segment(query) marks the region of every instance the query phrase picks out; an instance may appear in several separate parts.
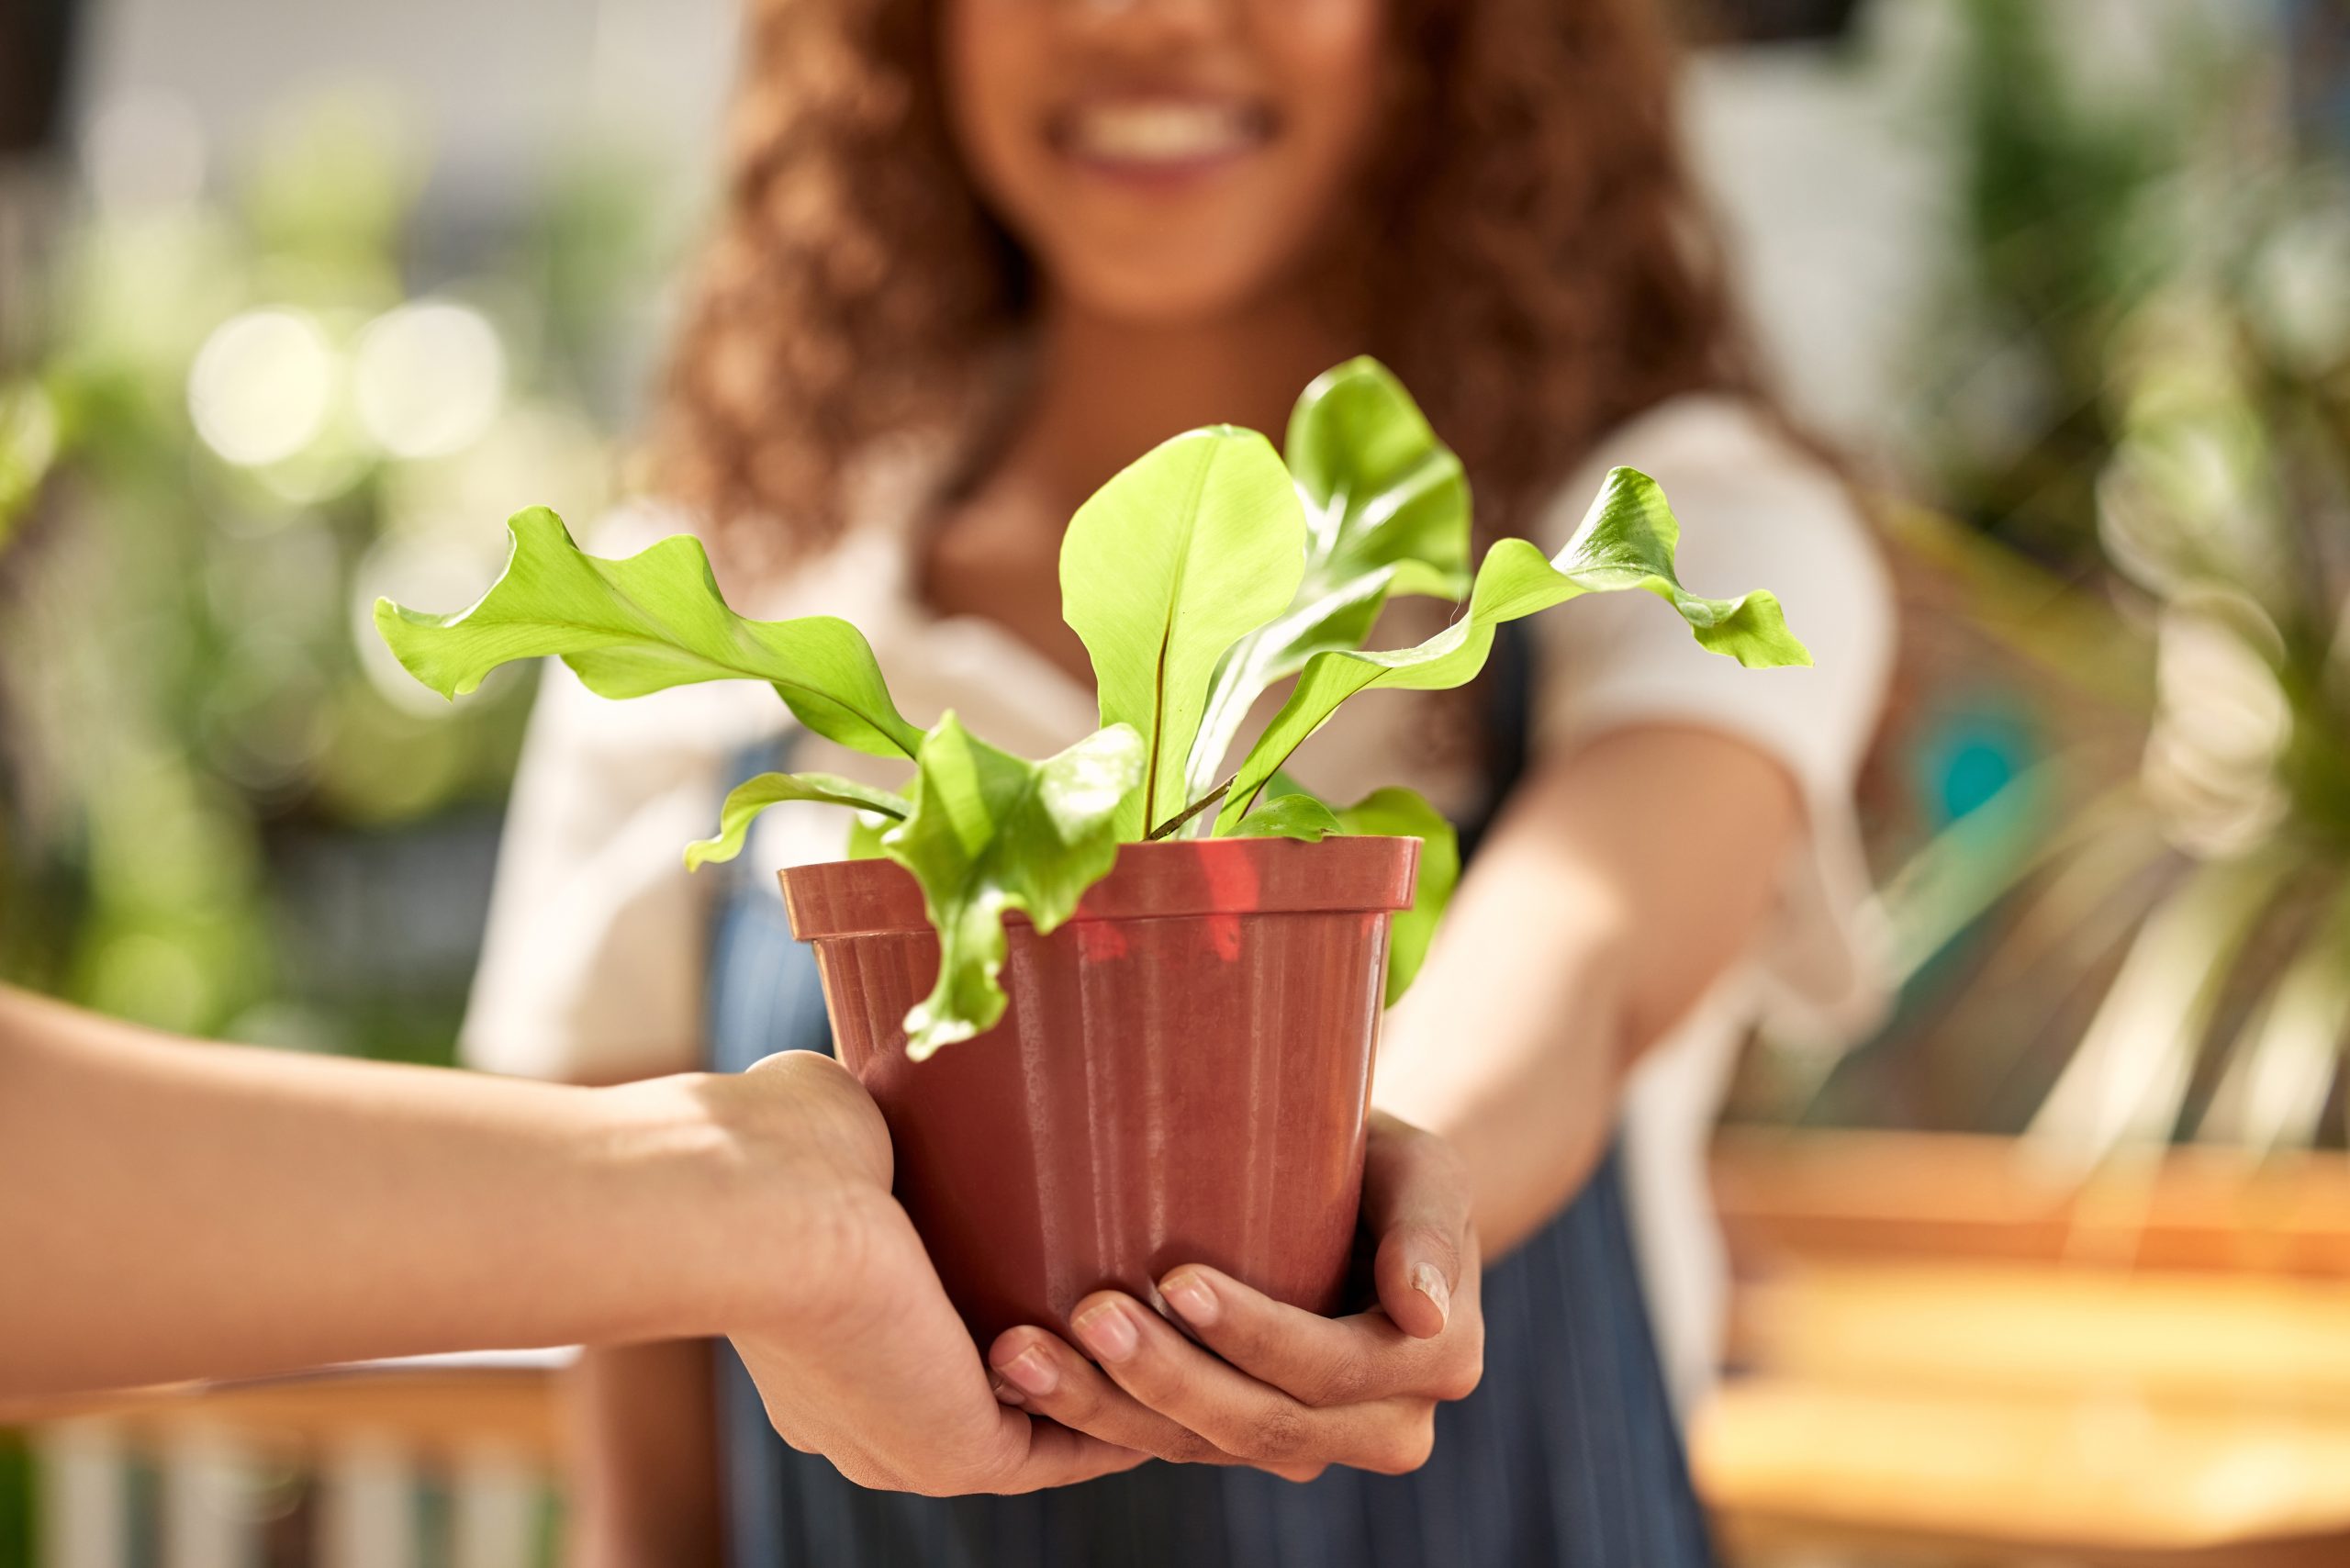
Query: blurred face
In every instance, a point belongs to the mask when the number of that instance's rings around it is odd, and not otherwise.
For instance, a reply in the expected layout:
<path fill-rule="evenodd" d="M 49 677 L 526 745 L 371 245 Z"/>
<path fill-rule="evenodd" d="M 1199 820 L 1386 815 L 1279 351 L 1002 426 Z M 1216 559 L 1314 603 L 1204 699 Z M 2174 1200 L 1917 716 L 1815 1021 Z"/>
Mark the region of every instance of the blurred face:
<path fill-rule="evenodd" d="M 1176 323 L 1238 308 L 1300 275 L 1342 217 L 1377 132 L 1385 0 L 945 0 L 944 61 L 955 131 L 971 171 L 1000 218 L 1026 246 L 1053 290 L 1078 307 L 1123 319 Z"/>

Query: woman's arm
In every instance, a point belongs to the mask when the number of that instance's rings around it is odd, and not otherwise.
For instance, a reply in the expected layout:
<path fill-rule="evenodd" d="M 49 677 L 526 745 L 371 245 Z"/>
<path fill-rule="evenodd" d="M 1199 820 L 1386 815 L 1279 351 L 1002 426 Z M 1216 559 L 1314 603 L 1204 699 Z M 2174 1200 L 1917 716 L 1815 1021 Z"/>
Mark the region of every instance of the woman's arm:
<path fill-rule="evenodd" d="M 1800 798 L 1786 771 L 1755 746 L 1717 732 L 1658 724 L 1622 729 L 1536 768 L 1516 792 L 1462 884 L 1421 976 L 1387 1022 L 1374 1093 L 1380 1106 L 1447 1137 L 1468 1164 L 1480 1237 L 1489 1258 L 1515 1247 L 1579 1191 L 1612 1134 L 1626 1071 L 1751 943 L 1773 910 L 1781 871 L 1805 828 Z"/>

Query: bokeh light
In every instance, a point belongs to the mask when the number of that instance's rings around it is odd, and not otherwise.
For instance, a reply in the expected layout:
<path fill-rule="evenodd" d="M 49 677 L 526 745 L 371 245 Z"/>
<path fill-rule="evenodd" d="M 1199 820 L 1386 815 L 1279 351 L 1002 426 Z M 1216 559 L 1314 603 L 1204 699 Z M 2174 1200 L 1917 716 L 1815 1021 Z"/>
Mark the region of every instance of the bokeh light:
<path fill-rule="evenodd" d="M 201 438 L 221 457 L 239 465 L 258 466 L 286 460 L 302 452 L 324 431 L 332 413 L 342 369 L 337 349 L 311 317 L 288 308 L 271 308 L 238 314 L 216 328 L 199 350 L 188 377 L 188 409 Z"/>
<path fill-rule="evenodd" d="M 361 426 L 386 453 L 404 459 L 440 456 L 462 451 L 487 432 L 504 400 L 507 360 L 496 329 L 476 310 L 454 303 L 430 300 L 399 306 L 368 324 L 357 341 L 352 360 L 352 397 Z"/>

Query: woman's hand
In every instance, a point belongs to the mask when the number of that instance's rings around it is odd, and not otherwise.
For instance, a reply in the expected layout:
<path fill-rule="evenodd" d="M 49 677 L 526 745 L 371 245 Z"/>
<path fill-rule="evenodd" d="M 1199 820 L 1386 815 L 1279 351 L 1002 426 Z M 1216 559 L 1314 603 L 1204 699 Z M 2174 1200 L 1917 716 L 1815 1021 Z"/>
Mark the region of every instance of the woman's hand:
<path fill-rule="evenodd" d="M 1361 1225 L 1376 1239 L 1376 1305 L 1355 1316 L 1332 1320 L 1277 1303 L 1214 1269 L 1186 1264 L 1158 1282 L 1169 1312 L 1198 1342 L 1127 1294 L 1102 1291 L 1079 1303 L 1071 1327 L 1092 1361 L 1045 1329 L 1024 1326 L 999 1336 L 990 1352 L 1000 1398 L 1104 1445 L 1184 1462 L 1251 1464 L 1302 1482 L 1334 1462 L 1393 1474 L 1422 1465 L 1432 1449 L 1434 1406 L 1472 1392 L 1483 1368 L 1479 1259 L 1465 1168 L 1443 1140 L 1376 1111 L 1371 1117 Z"/>
<path fill-rule="evenodd" d="M 746 1290 L 762 1289 L 753 1278 L 786 1282 L 787 1296 L 765 1308 L 749 1302 L 735 1310 L 733 1341 L 759 1388 L 774 1428 L 794 1449 L 823 1455 L 861 1485 L 935 1495 L 1021 1492 L 1068 1484 L 1129 1468 L 1149 1457 L 1006 1407 L 991 1394 L 989 1376 L 904 1212 L 890 1196 L 892 1157 L 886 1126 L 854 1076 L 826 1057 L 798 1051 L 770 1058 L 738 1077 L 699 1080 L 717 1101 L 743 1173 L 730 1212 L 743 1217 L 733 1243 L 744 1255 Z M 740 1324 L 765 1316 L 769 1327 L 744 1333 Z"/>

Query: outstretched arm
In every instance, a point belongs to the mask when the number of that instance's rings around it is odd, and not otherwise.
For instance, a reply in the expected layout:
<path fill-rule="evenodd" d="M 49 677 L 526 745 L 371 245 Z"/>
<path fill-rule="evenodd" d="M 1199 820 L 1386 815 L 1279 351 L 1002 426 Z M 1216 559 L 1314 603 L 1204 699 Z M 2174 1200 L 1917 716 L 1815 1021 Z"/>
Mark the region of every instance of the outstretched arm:
<path fill-rule="evenodd" d="M 1374 1094 L 1379 1105 L 1446 1137 L 1468 1164 L 1479 1231 L 1489 1257 L 1510 1249 L 1557 1212 L 1581 1187 L 1611 1137 L 1625 1074 L 1753 941 L 1774 908 L 1781 870 L 1805 827 L 1797 789 L 1780 765 L 1747 743 L 1704 729 L 1646 725 L 1615 732 L 1536 769 L 1514 795 L 1462 885 L 1416 984 L 1388 1019 Z"/>
<path fill-rule="evenodd" d="M 801 1270 L 745 1267 L 743 1226 L 763 1257 L 818 1258 L 839 1243 L 805 1203 L 745 1213 L 762 1162 L 790 1163 L 813 1196 L 844 1186 L 839 1149 L 809 1138 L 743 1137 L 738 1106 L 712 1081 L 679 1078 L 599 1092 L 181 1041 L 0 991 L 0 1253 L 11 1260 L 11 1286 L 0 1294 L 0 1391 L 36 1393 L 208 1375 L 257 1373 L 364 1357 L 458 1349 L 642 1338 L 788 1317 L 808 1309 Z"/>
<path fill-rule="evenodd" d="M 851 1076 L 825 1057 L 787 1052 L 737 1075 L 682 1075 L 597 1091 L 173 1040 L 0 989 L 0 1250 L 12 1271 L 0 1300 L 0 1398 L 194 1377 L 253 1374 L 363 1358 L 464 1349 L 732 1334 L 765 1390 L 782 1435 L 867 1484 L 939 1492 L 1029 1490 L 1128 1467 L 1142 1458 L 1002 1407 L 890 1187 L 891 1150 L 878 1111 Z"/>

